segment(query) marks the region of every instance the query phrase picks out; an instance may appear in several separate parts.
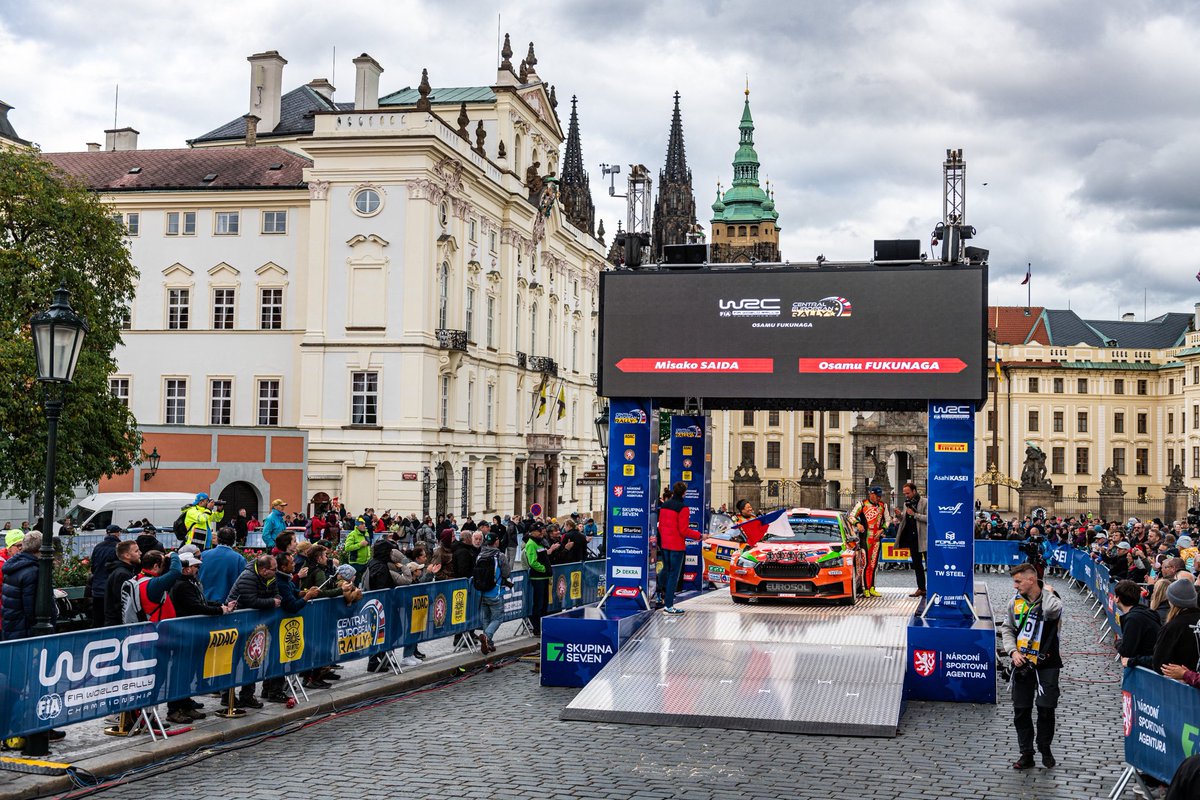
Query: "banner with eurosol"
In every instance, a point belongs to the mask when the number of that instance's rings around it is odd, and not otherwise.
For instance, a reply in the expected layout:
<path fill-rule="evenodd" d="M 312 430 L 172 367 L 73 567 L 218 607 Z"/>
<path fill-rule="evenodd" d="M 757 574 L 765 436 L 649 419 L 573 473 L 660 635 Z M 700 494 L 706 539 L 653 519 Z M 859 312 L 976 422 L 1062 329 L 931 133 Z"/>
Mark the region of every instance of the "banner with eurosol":
<path fill-rule="evenodd" d="M 606 585 L 613 588 L 613 597 L 609 602 L 619 606 L 636 607 L 638 592 L 650 594 L 650 580 L 649 538 L 651 534 L 651 504 L 655 501 L 653 477 L 656 471 L 652 458 L 657 454 L 658 422 L 651 399 L 612 398 L 610 402 L 608 457 L 607 540 L 608 571 Z"/>
<path fill-rule="evenodd" d="M 0 738 L 26 734 L 183 698 L 370 656 L 393 648 L 480 628 L 478 593 L 465 578 L 369 592 L 352 605 L 339 598 L 311 601 L 296 613 L 241 611 L 219 616 L 191 617 L 0 642 Z M 555 596 L 550 608 L 557 610 L 595 602 L 603 594 L 605 561 L 557 565 L 548 588 Z M 513 587 L 505 595 L 505 620 L 525 618 L 531 608 L 526 571 L 513 574 Z"/>
<path fill-rule="evenodd" d="M 927 584 L 930 606 L 927 617 L 969 617 L 970 613 L 962 600 L 973 600 L 974 590 L 973 568 L 974 560 L 973 494 L 974 490 L 974 406 L 968 402 L 935 401 L 928 404 L 928 549 L 926 555 Z"/>
<path fill-rule="evenodd" d="M 684 500 L 689 510 L 689 528 L 702 534 L 707 530 L 708 497 L 706 493 L 709 483 L 706 479 L 710 468 L 708 449 L 710 426 L 708 415 L 672 415 L 670 427 L 670 483 L 683 482 L 687 487 Z M 698 590 L 702 587 L 703 577 L 702 549 L 699 540 L 688 539 L 683 572 L 684 589 Z"/>

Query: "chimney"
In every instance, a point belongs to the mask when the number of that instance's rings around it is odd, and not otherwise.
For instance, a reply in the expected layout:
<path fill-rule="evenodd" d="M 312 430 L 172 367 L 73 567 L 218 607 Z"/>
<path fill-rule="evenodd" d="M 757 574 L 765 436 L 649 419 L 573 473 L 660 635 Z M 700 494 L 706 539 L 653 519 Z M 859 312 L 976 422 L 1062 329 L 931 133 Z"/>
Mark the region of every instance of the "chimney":
<path fill-rule="evenodd" d="M 335 88 L 327 78 L 316 78 L 309 82 L 308 87 L 315 91 L 329 101 L 332 102 Z"/>
<path fill-rule="evenodd" d="M 87 152 L 98 152 L 101 150 L 101 146 L 99 143 L 91 142 L 86 143 Z"/>
<path fill-rule="evenodd" d="M 246 123 L 245 134 L 245 143 L 246 147 L 254 147 L 256 144 L 257 126 L 259 118 L 253 114 L 249 114 L 242 116 Z"/>
<path fill-rule="evenodd" d="M 1136 321 L 1136 314 L 1133 312 L 1127 312 L 1122 315 L 1122 321 Z"/>
<path fill-rule="evenodd" d="M 1200 303 L 1196 303 L 1194 306 L 1194 314 L 1193 327 L 1195 331 L 1200 331 Z"/>
<path fill-rule="evenodd" d="M 385 70 L 368 54 L 364 53 L 352 60 L 356 68 L 354 110 L 369 110 L 378 108 L 379 92 L 379 76 Z"/>
<path fill-rule="evenodd" d="M 104 149 L 107 151 L 130 151 L 137 150 L 137 139 L 139 132 L 131 127 L 105 130 L 105 145 Z"/>
<path fill-rule="evenodd" d="M 287 61 L 275 50 L 252 55 L 247 58 L 251 65 L 251 75 L 249 113 L 257 116 L 265 133 L 273 132 L 280 121 L 280 110 L 282 79 L 282 70 Z"/>

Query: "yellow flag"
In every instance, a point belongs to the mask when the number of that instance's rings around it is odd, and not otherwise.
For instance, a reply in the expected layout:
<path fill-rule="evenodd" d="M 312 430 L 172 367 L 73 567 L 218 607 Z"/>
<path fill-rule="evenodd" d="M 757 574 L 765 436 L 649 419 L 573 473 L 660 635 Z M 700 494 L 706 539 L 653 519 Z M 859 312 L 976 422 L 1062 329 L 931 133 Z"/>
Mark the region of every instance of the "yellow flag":
<path fill-rule="evenodd" d="M 539 392 L 537 418 L 542 416 L 546 413 L 547 395 L 546 389 L 547 387 L 547 381 L 545 377 L 543 378 Z"/>
<path fill-rule="evenodd" d="M 566 416 L 565 397 L 565 387 L 560 384 L 560 389 L 558 394 L 557 401 L 558 406 L 557 419 L 561 420 Z"/>
<path fill-rule="evenodd" d="M 998 382 L 1002 380 L 1001 361 L 998 357 L 995 362 L 996 378 Z"/>

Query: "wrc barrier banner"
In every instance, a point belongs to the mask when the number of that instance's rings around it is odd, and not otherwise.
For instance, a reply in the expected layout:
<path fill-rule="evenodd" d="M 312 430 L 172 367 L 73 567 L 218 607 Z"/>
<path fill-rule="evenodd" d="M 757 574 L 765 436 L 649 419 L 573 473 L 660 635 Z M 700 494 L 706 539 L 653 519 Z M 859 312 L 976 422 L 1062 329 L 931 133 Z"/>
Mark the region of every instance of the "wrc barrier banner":
<path fill-rule="evenodd" d="M 370 656 L 396 648 L 481 628 L 478 593 L 467 579 L 434 582 L 371 592 L 351 605 L 338 598 L 311 601 L 294 614 L 245 610 L 219 616 L 197 616 L 0 642 L 0 733 L 6 739 L 204 693 L 222 691 L 261 680 Z M 603 594 L 605 561 L 555 565 L 553 580 L 545 582 L 551 594 L 550 613 L 597 601 Z M 532 604 L 526 572 L 516 572 L 505 598 L 504 621 L 527 617 Z"/>

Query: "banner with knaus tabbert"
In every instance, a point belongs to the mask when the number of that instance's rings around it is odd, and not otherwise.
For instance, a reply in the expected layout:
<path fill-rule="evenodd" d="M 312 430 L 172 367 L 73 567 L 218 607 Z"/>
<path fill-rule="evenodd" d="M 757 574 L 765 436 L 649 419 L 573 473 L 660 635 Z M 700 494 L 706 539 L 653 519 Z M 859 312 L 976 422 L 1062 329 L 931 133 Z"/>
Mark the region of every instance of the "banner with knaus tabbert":
<path fill-rule="evenodd" d="M 366 593 L 362 599 L 349 605 L 340 598 L 312 601 L 294 614 L 245 610 L 220 616 L 197 616 L 0 642 L 0 738 L 23 735 L 149 706 L 373 655 L 391 649 L 481 628 L 478 593 L 465 578 Z M 604 561 L 555 565 L 553 580 L 547 582 L 551 613 L 598 601 L 604 590 Z M 523 619 L 532 610 L 526 571 L 513 573 L 513 586 L 505 596 L 504 621 Z"/>
<path fill-rule="evenodd" d="M 966 402 L 938 402 L 929 402 L 928 425 L 928 550 L 926 555 L 927 585 L 930 607 L 927 616 L 942 617 L 961 617 L 971 615 L 963 600 L 973 601 L 974 528 L 973 524 L 974 468 L 974 406 Z"/>

